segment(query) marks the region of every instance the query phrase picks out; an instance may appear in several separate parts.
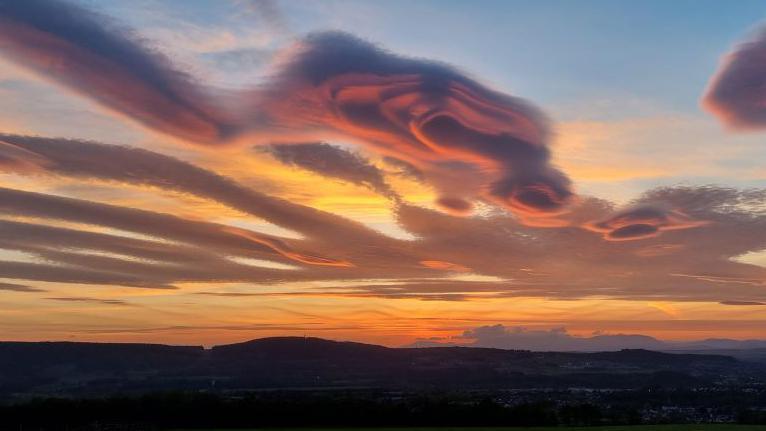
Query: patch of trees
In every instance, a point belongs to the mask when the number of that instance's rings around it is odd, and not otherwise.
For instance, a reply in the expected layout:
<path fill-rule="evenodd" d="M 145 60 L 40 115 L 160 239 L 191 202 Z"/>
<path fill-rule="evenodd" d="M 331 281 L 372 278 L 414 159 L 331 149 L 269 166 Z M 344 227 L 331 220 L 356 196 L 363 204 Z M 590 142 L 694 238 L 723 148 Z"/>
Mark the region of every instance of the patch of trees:
<path fill-rule="evenodd" d="M 251 394 L 239 397 L 224 397 L 212 394 L 196 393 L 163 393 L 134 397 L 120 397 L 97 399 L 69 399 L 51 398 L 30 400 L 22 403 L 0 406 L 0 429 L 27 430 L 74 430 L 83 429 L 142 430 L 184 428 L 341 427 L 409 427 L 432 426 L 525 426 L 594 425 L 604 423 L 604 415 L 597 406 L 585 404 L 556 406 L 553 402 L 528 402 L 508 407 L 490 399 L 451 398 L 432 395 L 421 395 L 399 399 L 379 399 L 348 395 Z"/>

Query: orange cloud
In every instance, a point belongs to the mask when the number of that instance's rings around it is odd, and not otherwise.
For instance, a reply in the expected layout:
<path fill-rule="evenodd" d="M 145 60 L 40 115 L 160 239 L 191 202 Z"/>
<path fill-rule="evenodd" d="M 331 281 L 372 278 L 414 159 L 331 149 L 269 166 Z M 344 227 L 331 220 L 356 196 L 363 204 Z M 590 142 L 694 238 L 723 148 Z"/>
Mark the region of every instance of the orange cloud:
<path fill-rule="evenodd" d="M 423 260 L 419 262 L 423 266 L 428 268 L 460 272 L 469 272 L 470 268 L 462 265 L 444 261 L 436 260 Z"/>
<path fill-rule="evenodd" d="M 192 82 L 187 75 L 173 68 L 169 60 L 155 51 L 145 48 L 132 36 L 122 32 L 105 17 L 70 4 L 54 1 L 15 2 L 4 5 L 0 23 L 0 52 L 26 67 L 62 85 L 134 120 L 151 128 L 192 141 L 211 143 L 224 139 L 231 131 L 226 115 L 214 106 L 203 90 Z"/>
<path fill-rule="evenodd" d="M 693 228 L 709 224 L 705 221 L 694 220 L 677 210 L 671 210 L 657 206 L 641 205 L 623 211 L 605 220 L 585 224 L 584 228 L 596 232 L 602 233 L 604 238 L 611 241 L 622 241 L 642 239 L 658 236 L 663 231 Z"/>
<path fill-rule="evenodd" d="M 33 152 L 4 141 L 0 140 L 0 169 L 12 171 L 37 171 L 42 170 L 50 163 L 47 159 Z"/>
<path fill-rule="evenodd" d="M 250 110 L 257 113 L 251 135 L 264 140 L 280 139 L 280 131 L 301 130 L 305 138 L 318 135 L 344 137 L 381 154 L 414 167 L 441 195 L 439 202 L 452 211 L 467 212 L 473 200 L 483 200 L 529 216 L 560 212 L 572 196 L 569 179 L 550 164 L 548 123 L 542 113 L 524 101 L 489 89 L 446 66 L 392 55 L 368 43 L 343 33 L 324 33 L 310 36 L 293 48 L 282 67 L 268 87 L 251 95 L 256 100 Z"/>
<path fill-rule="evenodd" d="M 150 128 L 193 142 L 210 145 L 228 142 L 260 143 L 310 141 L 325 138 L 345 138 L 385 156 L 415 167 L 439 193 L 442 203 L 453 203 L 447 208 L 467 213 L 474 200 L 482 200 L 530 217 L 560 213 L 573 195 L 569 179 L 550 163 L 549 129 L 545 115 L 524 100 L 489 89 L 452 68 L 438 63 L 396 56 L 345 33 L 323 33 L 310 36 L 286 51 L 281 69 L 271 79 L 253 91 L 220 93 L 196 84 L 165 57 L 139 43 L 134 36 L 116 28 L 104 18 L 76 6 L 49 0 L 15 3 L 5 8 L 0 29 L 0 51 L 15 61 Z"/>
<path fill-rule="evenodd" d="M 702 99 L 702 106 L 722 121 L 726 126 L 736 130 L 759 129 L 766 128 L 766 61 L 766 30 L 762 29 L 752 40 L 742 43 L 724 57 L 718 70 L 711 79 Z"/>

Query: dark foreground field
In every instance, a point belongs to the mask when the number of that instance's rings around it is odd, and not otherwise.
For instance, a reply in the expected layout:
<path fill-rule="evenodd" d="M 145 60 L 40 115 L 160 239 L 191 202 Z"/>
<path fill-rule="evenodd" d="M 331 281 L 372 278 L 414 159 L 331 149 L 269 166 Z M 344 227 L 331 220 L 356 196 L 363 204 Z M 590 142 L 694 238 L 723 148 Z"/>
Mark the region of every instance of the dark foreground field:
<path fill-rule="evenodd" d="M 317 431 L 564 431 L 568 430 L 575 431 L 761 431 L 766 430 L 766 425 L 746 425 L 724 424 L 704 424 L 700 425 L 692 424 L 685 424 L 681 425 L 648 425 L 626 426 L 578 427 L 528 427 L 521 428 L 517 427 L 507 428 L 475 428 L 471 427 L 465 428 L 452 428 L 448 427 L 438 428 L 340 428 L 336 429 L 326 428 L 316 428 Z M 223 429 L 215 429 L 213 430 L 194 430 L 197 431 L 232 431 Z M 289 429 L 274 429 L 273 431 L 294 431 Z M 254 430 L 237 430 L 240 431 L 256 431 Z M 299 431 L 308 431 L 305 428 Z M 271 431 L 262 429 L 260 431 Z M 176 430 L 179 431 L 188 431 L 186 430 Z"/>

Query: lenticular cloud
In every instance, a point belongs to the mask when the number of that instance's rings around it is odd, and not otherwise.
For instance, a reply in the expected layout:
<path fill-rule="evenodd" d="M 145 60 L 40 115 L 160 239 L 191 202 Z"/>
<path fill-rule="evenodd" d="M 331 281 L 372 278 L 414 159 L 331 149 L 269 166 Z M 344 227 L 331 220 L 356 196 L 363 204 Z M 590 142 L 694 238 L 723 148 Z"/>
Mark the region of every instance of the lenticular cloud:
<path fill-rule="evenodd" d="M 418 168 L 441 195 L 440 201 L 451 203 L 450 207 L 470 208 L 470 201 L 481 199 L 530 215 L 558 213 L 572 195 L 568 178 L 550 164 L 549 127 L 543 114 L 525 101 L 492 90 L 443 64 L 396 56 L 346 33 L 323 33 L 310 36 L 289 50 L 287 58 L 269 83 L 254 94 L 252 130 L 276 140 L 280 134 L 304 133 L 333 135 L 349 139 L 385 156 L 403 161 Z"/>
<path fill-rule="evenodd" d="M 174 68 L 168 58 L 141 43 L 136 35 L 114 24 L 107 18 L 77 6 L 53 0 L 0 1 L 0 52 L 24 66 L 60 84 L 150 128 L 194 142 L 209 143 L 221 141 L 232 134 L 234 125 L 220 109 L 215 108 L 212 98 L 186 74 Z"/>
<path fill-rule="evenodd" d="M 707 225 L 706 221 L 695 220 L 678 210 L 672 209 L 657 205 L 640 205 L 622 211 L 602 221 L 586 224 L 586 229 L 602 233 L 605 239 L 613 241 L 622 241 L 649 238 L 657 236 L 663 231 L 687 229 Z"/>
<path fill-rule="evenodd" d="M 221 92 L 204 87 L 173 65 L 171 60 L 148 46 L 134 34 L 89 11 L 56 0 L 33 0 L 0 3 L 0 52 L 20 64 L 151 129 L 197 144 L 212 145 L 234 142 L 258 144 L 313 142 L 323 139 L 341 139 L 415 167 L 437 191 L 446 209 L 467 213 L 477 199 L 521 213 L 524 218 L 560 213 L 572 196 L 569 178 L 550 164 L 549 127 L 543 114 L 524 100 L 497 92 L 444 64 L 394 55 L 349 34 L 332 32 L 311 35 L 284 51 L 281 64 L 266 82 L 250 90 Z"/>

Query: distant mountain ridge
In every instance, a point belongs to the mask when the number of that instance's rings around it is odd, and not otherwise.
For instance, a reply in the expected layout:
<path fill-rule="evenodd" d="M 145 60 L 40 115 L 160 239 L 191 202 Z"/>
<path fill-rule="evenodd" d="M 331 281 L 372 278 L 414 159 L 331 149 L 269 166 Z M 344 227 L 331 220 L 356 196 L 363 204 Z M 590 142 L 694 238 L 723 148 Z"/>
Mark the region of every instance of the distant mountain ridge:
<path fill-rule="evenodd" d="M 634 388 L 652 385 L 688 387 L 709 384 L 723 378 L 734 381 L 763 375 L 764 368 L 728 356 L 707 354 L 675 354 L 644 350 L 628 350 L 594 353 L 546 352 L 460 347 L 414 348 L 393 348 L 361 343 L 333 341 L 315 338 L 277 337 L 219 346 L 207 349 L 197 346 L 175 346 L 144 344 L 110 344 L 63 342 L 0 342 L 0 396 L 123 393 L 159 390 L 236 390 L 346 388 L 554 388 L 581 387 L 604 388 Z"/>

